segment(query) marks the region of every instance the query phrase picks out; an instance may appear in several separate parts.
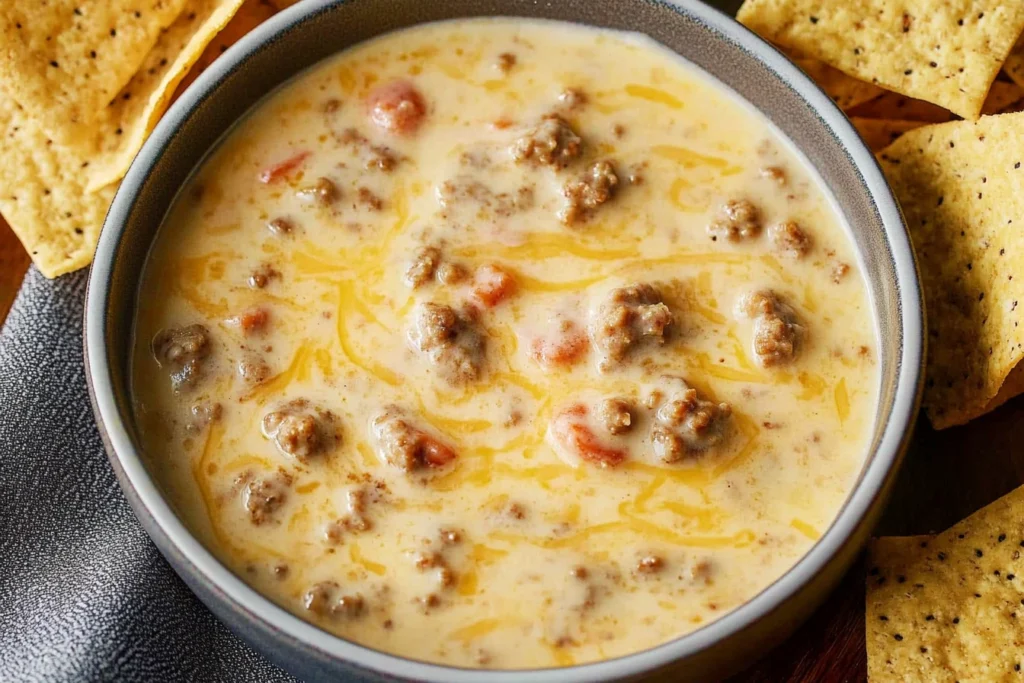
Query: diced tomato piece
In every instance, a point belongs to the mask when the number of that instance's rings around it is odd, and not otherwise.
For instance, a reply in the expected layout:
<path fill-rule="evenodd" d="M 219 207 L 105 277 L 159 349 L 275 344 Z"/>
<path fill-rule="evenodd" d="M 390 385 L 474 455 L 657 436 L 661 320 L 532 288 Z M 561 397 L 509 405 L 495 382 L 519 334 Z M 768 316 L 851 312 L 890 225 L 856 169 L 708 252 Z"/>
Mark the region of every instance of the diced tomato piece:
<path fill-rule="evenodd" d="M 533 358 L 543 365 L 550 367 L 557 366 L 570 366 L 580 361 L 589 349 L 589 339 L 585 331 L 577 324 L 568 320 L 562 320 L 557 335 L 552 338 L 535 338 L 531 344 L 531 354 Z"/>
<path fill-rule="evenodd" d="M 604 467 L 613 467 L 621 463 L 627 458 L 628 454 L 625 450 L 609 447 L 602 443 L 585 422 L 589 410 L 582 404 L 573 404 L 556 416 L 551 427 L 555 438 L 579 456 L 584 461 Z"/>
<path fill-rule="evenodd" d="M 379 127 L 392 134 L 405 135 L 412 133 L 421 125 L 426 113 L 426 105 L 423 97 L 411 82 L 404 80 L 399 80 L 380 85 L 368 95 L 369 115 L 372 122 Z"/>
<path fill-rule="evenodd" d="M 311 155 L 311 151 L 302 151 L 288 158 L 261 171 L 259 178 L 260 182 L 267 184 L 275 182 L 285 177 L 298 167 Z"/>
<path fill-rule="evenodd" d="M 229 320 L 233 324 L 237 325 L 242 331 L 246 335 L 262 332 L 265 328 L 269 319 L 269 315 L 266 309 L 260 307 L 256 307 L 247 310 L 241 314 Z"/>
<path fill-rule="evenodd" d="M 514 276 L 502 267 L 494 264 L 485 264 L 475 271 L 472 289 L 473 295 L 480 303 L 489 308 L 493 307 L 514 294 L 516 290 L 516 282 Z"/>
<path fill-rule="evenodd" d="M 456 454 L 454 450 L 442 442 L 427 434 L 423 433 L 421 437 L 421 451 L 424 464 L 430 467 L 443 467 L 456 459 Z"/>

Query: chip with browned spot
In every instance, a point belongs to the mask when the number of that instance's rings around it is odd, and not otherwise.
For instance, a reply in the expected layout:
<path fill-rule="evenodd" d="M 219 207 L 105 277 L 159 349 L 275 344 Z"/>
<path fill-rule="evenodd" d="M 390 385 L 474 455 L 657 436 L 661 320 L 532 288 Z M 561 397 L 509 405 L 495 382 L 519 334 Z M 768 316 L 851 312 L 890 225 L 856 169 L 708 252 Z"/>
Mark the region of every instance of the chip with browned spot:
<path fill-rule="evenodd" d="M 928 357 L 924 406 L 934 426 L 939 429 L 963 423 L 997 407 L 1021 388 L 1006 381 L 1024 356 L 1024 227 L 1024 137 L 1024 113 L 1015 113 L 917 128 L 906 133 L 879 154 L 880 163 L 903 208 L 919 263 L 927 307 L 928 331 Z"/>
<path fill-rule="evenodd" d="M 974 119 L 980 115 L 987 92 L 1024 27 L 1024 3 L 1001 0 L 795 0 L 746 0 L 736 16 L 741 22 L 770 41 L 815 57 L 854 77 L 915 98 L 935 103 L 965 118 Z"/>
<path fill-rule="evenodd" d="M 937 536 L 879 538 L 872 543 L 868 560 L 866 612 L 866 635 L 869 681 L 1016 681 L 1024 676 L 1024 486 L 1008 494 Z"/>

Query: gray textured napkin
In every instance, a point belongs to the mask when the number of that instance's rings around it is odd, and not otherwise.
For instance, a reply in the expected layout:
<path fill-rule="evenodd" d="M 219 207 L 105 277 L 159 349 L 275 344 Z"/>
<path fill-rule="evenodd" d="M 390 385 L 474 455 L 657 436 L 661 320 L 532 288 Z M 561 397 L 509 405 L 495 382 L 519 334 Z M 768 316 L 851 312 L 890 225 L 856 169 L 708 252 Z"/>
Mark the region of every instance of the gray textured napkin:
<path fill-rule="evenodd" d="M 242 643 L 204 608 L 168 566 L 136 520 L 121 493 L 102 446 L 88 401 L 82 354 L 82 315 L 87 273 L 82 272 L 48 282 L 33 267 L 0 335 L 0 681 L 274 681 L 293 680 Z"/>

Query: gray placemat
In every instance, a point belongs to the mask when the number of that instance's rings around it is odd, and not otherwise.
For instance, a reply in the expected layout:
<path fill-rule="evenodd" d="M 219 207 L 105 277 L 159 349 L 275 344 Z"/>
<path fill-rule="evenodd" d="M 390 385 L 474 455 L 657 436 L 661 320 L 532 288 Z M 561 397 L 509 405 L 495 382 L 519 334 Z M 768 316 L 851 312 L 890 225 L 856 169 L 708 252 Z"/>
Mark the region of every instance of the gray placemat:
<path fill-rule="evenodd" d="M 86 271 L 49 281 L 32 268 L 0 334 L 0 681 L 281 681 L 293 680 L 244 644 L 206 610 L 168 566 L 136 520 L 118 486 L 102 446 L 88 401 L 82 354 L 82 321 Z"/>

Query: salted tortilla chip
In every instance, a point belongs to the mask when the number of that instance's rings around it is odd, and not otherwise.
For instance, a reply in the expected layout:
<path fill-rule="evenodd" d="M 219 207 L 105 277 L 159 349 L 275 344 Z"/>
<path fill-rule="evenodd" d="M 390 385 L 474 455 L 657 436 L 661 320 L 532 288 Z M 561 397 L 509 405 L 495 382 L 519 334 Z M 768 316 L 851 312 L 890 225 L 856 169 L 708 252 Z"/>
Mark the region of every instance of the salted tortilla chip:
<path fill-rule="evenodd" d="M 90 167 L 87 190 L 92 192 L 122 178 L 145 140 L 168 107 L 176 87 L 210 42 L 231 19 L 244 0 L 189 0 L 180 16 L 161 36 L 141 65 L 140 69 L 106 109 L 101 121 L 96 125 L 90 144 L 79 151 L 93 160 Z"/>
<path fill-rule="evenodd" d="M 1000 390 L 1024 354 L 1024 300 L 1024 141 L 1024 112 L 982 118 L 975 122 L 961 121 L 923 127 L 906 133 L 878 155 L 882 167 L 903 207 L 919 263 L 927 306 L 928 330 L 928 358 L 924 406 L 936 429 L 961 424 L 995 408 L 1014 394 Z"/>
<path fill-rule="evenodd" d="M 992 115 L 1003 112 L 1013 105 L 1024 99 L 1024 88 L 1016 84 L 1002 81 L 995 81 L 992 85 L 984 104 L 982 111 L 982 115 Z"/>
<path fill-rule="evenodd" d="M 45 276 L 52 277 L 83 267 L 91 261 L 102 223 L 114 192 L 113 185 L 91 194 L 85 191 L 85 178 L 88 162 L 66 147 L 54 143 L 32 118 L 27 117 L 23 109 L 9 97 L 0 94 L 0 156 L 4 161 L 0 168 L 0 211 L 27 250 L 33 261 Z"/>
<path fill-rule="evenodd" d="M 854 77 L 909 96 L 935 103 L 965 118 L 977 119 L 990 86 L 1024 28 L 1024 3 L 999 0 L 859 0 L 746 0 L 736 16 L 741 22 L 768 40 L 813 56 Z"/>
<path fill-rule="evenodd" d="M 912 120 L 935 123 L 947 122 L 952 118 L 949 111 L 932 103 L 912 98 L 897 93 L 887 92 L 879 97 L 851 109 L 848 115 L 866 118 Z"/>
<path fill-rule="evenodd" d="M 878 152 L 891 144 L 904 133 L 928 124 L 923 121 L 883 119 L 876 119 L 856 117 L 850 117 L 851 121 L 872 152 Z"/>
<path fill-rule="evenodd" d="M 1014 82 L 1023 87 L 1024 87 L 1024 35 L 1022 35 L 1014 46 L 1004 63 L 1003 70 Z"/>
<path fill-rule="evenodd" d="M 87 135 L 96 117 L 129 80 L 158 39 L 161 31 L 173 21 L 187 0 L 4 0 L 0 5 L 0 67 L 6 92 L 38 121 L 55 142 L 70 143 L 76 136 Z"/>
<path fill-rule="evenodd" d="M 277 12 L 276 7 L 267 0 L 245 0 L 234 16 L 206 47 L 202 53 L 179 84 L 171 99 L 172 102 L 207 68 L 229 48 L 253 29 L 271 16 Z"/>
<path fill-rule="evenodd" d="M 1024 486 L 979 511 L 935 537 L 880 538 L 872 544 L 868 566 L 866 610 L 866 633 L 869 681 L 1020 681 L 1024 668 Z"/>
<path fill-rule="evenodd" d="M 842 110 L 846 111 L 882 95 L 885 91 L 877 86 L 851 77 L 814 58 L 793 56 L 793 61 L 825 91 Z"/>

